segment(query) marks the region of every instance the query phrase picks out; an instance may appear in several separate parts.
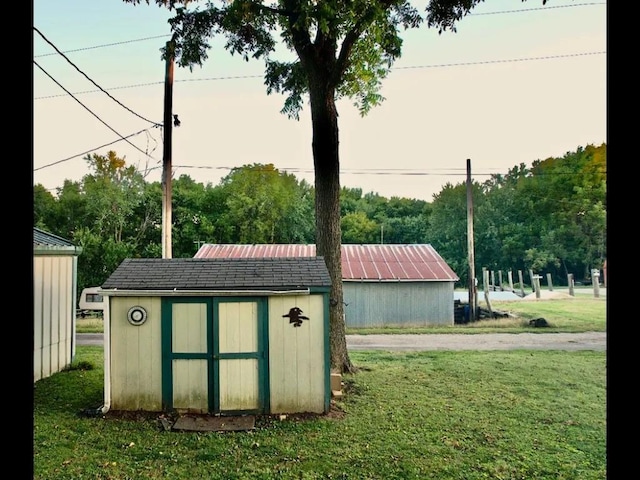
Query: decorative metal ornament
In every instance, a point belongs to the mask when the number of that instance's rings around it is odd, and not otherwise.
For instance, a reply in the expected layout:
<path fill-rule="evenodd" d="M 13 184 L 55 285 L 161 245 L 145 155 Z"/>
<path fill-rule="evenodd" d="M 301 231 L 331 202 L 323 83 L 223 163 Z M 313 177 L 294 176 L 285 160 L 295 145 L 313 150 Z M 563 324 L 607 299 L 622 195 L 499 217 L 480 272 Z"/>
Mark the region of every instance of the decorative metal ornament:
<path fill-rule="evenodd" d="M 302 315 L 303 311 L 298 307 L 292 307 L 287 314 L 282 315 L 282 317 L 289 317 L 289 323 L 296 327 L 300 327 L 303 320 L 309 320 L 309 317 Z"/>
<path fill-rule="evenodd" d="M 128 310 L 127 314 L 127 318 L 130 324 L 137 326 L 144 324 L 147 318 L 147 312 L 144 307 L 138 306 L 133 306 Z"/>

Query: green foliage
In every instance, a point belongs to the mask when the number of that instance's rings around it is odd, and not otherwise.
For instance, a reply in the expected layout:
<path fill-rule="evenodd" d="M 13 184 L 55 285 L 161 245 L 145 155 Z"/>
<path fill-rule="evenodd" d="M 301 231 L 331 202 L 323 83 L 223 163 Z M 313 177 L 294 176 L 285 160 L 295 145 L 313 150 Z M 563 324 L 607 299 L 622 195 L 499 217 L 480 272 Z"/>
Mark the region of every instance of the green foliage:
<path fill-rule="evenodd" d="M 606 255 L 606 144 L 596 147 L 588 145 L 562 157 L 534 163 L 535 169 L 522 164 L 514 167 L 505 175 L 497 175 L 481 185 L 473 183 L 476 276 L 485 268 L 496 271 L 550 272 L 555 285 L 566 285 L 566 273 L 573 273 L 576 280 L 589 278 L 590 268 L 600 268 Z M 192 257 L 201 243 L 315 243 L 314 189 L 304 181 L 278 171 L 273 165 L 252 164 L 235 169 L 216 186 L 199 184 L 185 174 L 173 182 L 173 257 Z M 96 175 L 89 175 L 81 182 L 65 181 L 55 197 L 41 185 L 34 185 L 34 225 L 73 241 L 84 249 L 79 258 L 79 287 L 100 285 L 125 256 L 161 258 L 161 220 L 162 192 L 160 183 L 143 183 L 137 187 L 128 214 L 120 216 L 122 237 L 118 242 L 110 229 L 101 229 L 94 219 L 98 204 L 111 198 L 114 206 L 127 205 L 128 184 L 122 184 L 119 191 L 112 183 L 104 192 L 97 188 Z M 465 286 L 468 273 L 466 184 L 446 184 L 431 203 L 407 198 L 386 198 L 371 192 L 364 194 L 362 189 L 342 187 L 341 194 L 342 243 L 431 243 L 461 278 L 460 285 Z"/>
<path fill-rule="evenodd" d="M 230 174 L 221 180 L 221 192 L 225 199 L 225 210 L 218 222 L 219 228 L 225 235 L 221 243 L 230 243 L 234 241 L 238 243 L 309 243 L 313 238 L 314 225 L 313 218 L 313 200 L 309 186 L 305 183 L 299 183 L 293 175 L 279 172 L 273 165 L 254 164 L 232 170 Z"/>
<path fill-rule="evenodd" d="M 572 273 L 578 279 L 588 278 L 591 268 L 601 268 L 606 255 L 606 144 L 596 147 L 591 145 L 566 154 L 562 157 L 534 161 L 531 168 L 520 165 L 513 168 L 505 175 L 495 175 L 481 186 L 474 184 L 473 188 L 475 268 L 477 274 L 484 267 L 491 270 L 512 271 L 521 270 L 551 273 L 555 283 L 567 285 L 567 273 Z M 448 184 L 435 196 L 430 217 L 429 236 L 434 246 L 461 278 L 461 285 L 468 279 L 466 233 L 467 223 L 466 200 L 466 185 L 461 183 L 455 186 Z"/>
<path fill-rule="evenodd" d="M 366 213 L 361 212 L 349 213 L 342 217 L 341 222 L 342 238 L 342 242 L 348 244 L 364 244 L 379 243 L 380 229 L 375 222 L 367 218 Z"/>

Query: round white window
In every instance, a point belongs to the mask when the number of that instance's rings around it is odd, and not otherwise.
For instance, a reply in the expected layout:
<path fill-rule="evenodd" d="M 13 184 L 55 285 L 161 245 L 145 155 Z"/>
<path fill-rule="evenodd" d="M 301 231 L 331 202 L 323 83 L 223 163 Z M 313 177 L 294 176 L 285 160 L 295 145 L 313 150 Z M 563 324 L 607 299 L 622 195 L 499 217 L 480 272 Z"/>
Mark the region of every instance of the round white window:
<path fill-rule="evenodd" d="M 130 324 L 137 326 L 142 325 L 146 321 L 147 317 L 147 312 L 143 307 L 139 306 L 133 306 L 128 310 L 127 317 Z"/>

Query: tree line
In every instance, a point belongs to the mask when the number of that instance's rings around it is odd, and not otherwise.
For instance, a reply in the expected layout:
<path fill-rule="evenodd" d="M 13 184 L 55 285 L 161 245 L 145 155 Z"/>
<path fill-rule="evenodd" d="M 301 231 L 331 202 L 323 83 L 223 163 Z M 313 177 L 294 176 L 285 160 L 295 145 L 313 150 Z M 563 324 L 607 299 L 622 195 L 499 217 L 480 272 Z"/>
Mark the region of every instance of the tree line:
<path fill-rule="evenodd" d="M 472 181 L 475 268 L 478 273 L 484 267 L 493 271 L 532 270 L 551 274 L 554 284 L 564 285 L 570 272 L 578 280 L 588 280 L 592 268 L 601 268 L 606 255 L 606 145 L 581 147 L 560 157 L 534 161 L 530 167 L 522 164 L 513 167 L 505 175 L 493 175 L 485 182 Z M 34 185 L 34 226 L 70 240 L 83 249 L 78 261 L 78 291 L 87 286 L 101 285 L 123 259 L 138 257 L 160 258 L 162 254 L 162 187 L 160 182 L 147 182 L 145 173 L 129 165 L 112 150 L 105 155 L 94 154 L 85 156 L 90 172 L 79 181 L 66 180 L 53 194 L 40 184 Z M 172 181 L 172 258 L 192 258 L 202 243 L 277 244 L 315 244 L 315 193 L 312 185 L 269 164 L 255 163 L 232 169 L 217 185 L 199 183 L 186 174 Z M 467 286 L 468 270 L 467 214 L 467 181 L 454 185 L 447 182 L 431 202 L 417 199 L 383 196 L 357 188 L 341 187 L 340 196 L 341 241 L 346 244 L 431 244 L 460 277 L 459 287 Z"/>

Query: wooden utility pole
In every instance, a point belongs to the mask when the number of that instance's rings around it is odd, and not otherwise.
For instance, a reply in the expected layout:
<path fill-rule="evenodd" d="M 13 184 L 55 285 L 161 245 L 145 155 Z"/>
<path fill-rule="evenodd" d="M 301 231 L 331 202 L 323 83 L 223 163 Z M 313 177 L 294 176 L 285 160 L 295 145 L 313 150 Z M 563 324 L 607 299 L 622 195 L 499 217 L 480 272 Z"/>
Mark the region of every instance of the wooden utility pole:
<path fill-rule="evenodd" d="M 166 42 L 166 51 L 167 55 L 165 73 L 164 113 L 163 127 L 164 131 L 163 165 L 162 188 L 162 198 L 163 202 L 162 207 L 162 258 L 172 258 L 172 240 L 171 236 L 172 226 L 172 187 L 171 183 L 172 175 L 172 123 L 173 119 L 172 112 L 173 82 L 174 54 L 174 45 L 172 41 Z"/>
<path fill-rule="evenodd" d="M 468 241 L 469 293 L 470 320 L 474 322 L 477 318 L 476 316 L 477 298 L 477 293 L 475 273 L 474 244 L 473 213 L 473 197 L 472 192 L 471 169 L 470 159 L 467 159 L 466 163 L 467 167 L 467 180 L 466 184 L 467 188 L 467 237 Z"/>

